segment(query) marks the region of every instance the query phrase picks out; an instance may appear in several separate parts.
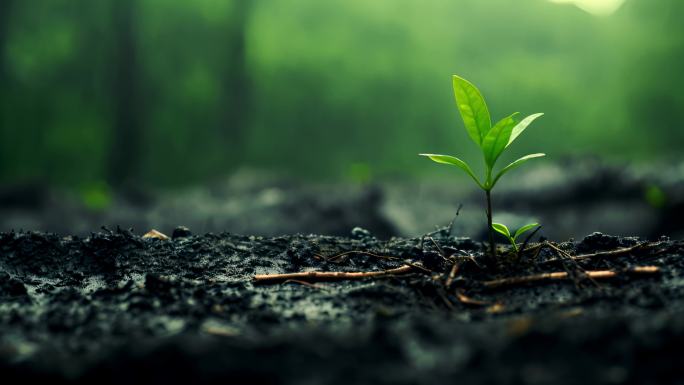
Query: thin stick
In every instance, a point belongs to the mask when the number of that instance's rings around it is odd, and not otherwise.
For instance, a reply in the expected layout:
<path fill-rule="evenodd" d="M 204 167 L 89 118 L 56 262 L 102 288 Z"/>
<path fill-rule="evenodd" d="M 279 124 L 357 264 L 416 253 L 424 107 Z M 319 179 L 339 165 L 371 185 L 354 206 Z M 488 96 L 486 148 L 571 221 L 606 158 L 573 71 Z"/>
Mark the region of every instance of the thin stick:
<path fill-rule="evenodd" d="M 457 274 L 459 269 L 460 269 L 460 265 L 458 262 L 454 262 L 454 263 L 447 278 L 445 282 L 445 286 L 448 288 L 450 287 Z"/>
<path fill-rule="evenodd" d="M 652 243 L 644 242 L 630 247 L 608 251 L 594 253 L 581 255 L 572 257 L 573 259 L 578 260 L 593 258 L 598 257 L 602 257 L 613 256 L 631 252 L 644 247 L 653 247 L 658 245 L 660 243 Z"/>
<path fill-rule="evenodd" d="M 531 239 L 542 227 L 543 226 L 538 226 L 534 231 L 527 236 L 522 246 L 519 250 L 517 254 L 517 258 L 519 261 L 528 244 Z"/>
<path fill-rule="evenodd" d="M 351 280 L 367 278 L 400 275 L 407 274 L 415 270 L 414 266 L 404 265 L 396 268 L 381 271 L 365 272 L 326 272 L 316 271 L 280 274 L 263 274 L 255 275 L 253 279 L 255 283 L 277 283 L 289 280 L 293 280 L 310 282 L 329 281 Z"/>
<path fill-rule="evenodd" d="M 336 263 L 343 257 L 349 255 L 357 254 L 364 255 L 368 255 L 379 259 L 394 260 L 399 260 L 404 261 L 405 264 L 428 273 L 435 273 L 433 271 L 415 263 L 407 262 L 402 258 L 398 257 L 381 255 L 370 252 L 357 250 L 353 250 L 338 254 L 328 257 L 318 254 L 314 257 L 319 257 L 329 262 Z"/>
<path fill-rule="evenodd" d="M 559 261 L 568 262 L 572 262 L 577 270 L 579 270 L 594 286 L 599 287 L 599 285 L 596 280 L 586 275 L 586 270 L 581 267 L 575 259 L 569 253 L 552 243 L 548 241 L 544 243 L 545 246 L 550 248 L 554 251 L 561 257 Z M 567 272 L 567 265 L 564 263 L 566 270 Z M 576 285 L 578 285 L 578 281 L 575 281 Z"/>
<path fill-rule="evenodd" d="M 467 296 L 461 291 L 456 291 L 455 295 L 458 301 L 461 303 L 466 305 L 483 306 L 489 305 L 489 303 L 484 301 L 476 300 L 472 298 Z"/>
<path fill-rule="evenodd" d="M 459 215 L 461 210 L 463 206 L 462 202 L 458 207 L 456 213 L 454 217 L 448 225 L 443 227 L 439 227 L 435 230 L 431 232 L 429 232 L 425 234 L 421 238 L 421 248 L 422 248 L 423 237 L 431 236 L 444 231 L 446 230 L 447 232 L 447 236 L 450 236 L 453 228 L 453 225 L 455 221 Z"/>
<path fill-rule="evenodd" d="M 337 254 L 327 257 L 323 255 L 318 254 L 314 255 L 330 262 L 336 263 L 343 257 L 348 255 L 359 254 L 363 254 L 371 256 L 377 258 L 381 259 L 396 260 L 401 259 L 398 257 L 381 255 L 366 251 L 358 250 L 352 250 Z"/>
<path fill-rule="evenodd" d="M 464 204 L 460 203 L 457 209 L 457 211 L 454 217 L 449 224 L 447 228 L 447 236 L 450 236 L 452 232 L 454 223 L 457 217 L 458 217 L 463 206 L 463 205 Z"/>
<path fill-rule="evenodd" d="M 449 299 L 444 291 L 445 290 L 438 290 L 438 293 L 441 298 L 445 304 L 450 310 L 454 310 L 455 309 L 451 300 L 449 300 Z"/>
<path fill-rule="evenodd" d="M 505 278 L 483 282 L 483 285 L 488 288 L 496 288 L 506 286 L 510 286 L 541 281 L 564 280 L 569 278 L 568 272 L 554 272 L 518 277 Z M 604 270 L 598 270 L 596 271 L 586 271 L 585 273 L 587 277 L 594 279 L 599 279 L 612 278 L 617 276 L 621 273 L 620 271 Z M 627 273 L 644 274 L 655 274 L 660 272 L 660 268 L 656 266 L 643 266 L 641 267 L 636 267 L 623 271 Z"/>
<path fill-rule="evenodd" d="M 434 239 L 430 236 L 427 238 L 430 239 L 434 245 L 439 251 L 440 255 L 445 262 L 446 262 L 450 261 L 448 260 L 444 251 Z"/>
<path fill-rule="evenodd" d="M 546 242 L 545 245 L 555 251 L 562 257 L 566 259 L 574 259 L 574 257 L 572 256 L 566 251 L 562 249 L 554 244 L 550 242 Z"/>
<path fill-rule="evenodd" d="M 439 251 L 442 256 L 443 259 L 447 259 L 446 258 L 445 254 L 443 250 L 435 240 L 430 236 L 427 238 L 430 239 L 433 244 Z"/>
<path fill-rule="evenodd" d="M 302 285 L 316 289 L 325 289 L 325 287 L 320 285 L 310 283 L 310 282 L 299 280 L 293 279 L 289 279 L 282 282 L 284 284 L 290 283 L 294 283 Z"/>
<path fill-rule="evenodd" d="M 577 260 L 581 260 L 593 258 L 604 257 L 609 257 L 624 254 L 626 254 L 639 249 L 649 247 L 654 247 L 660 244 L 659 242 L 653 243 L 643 242 L 645 243 L 640 243 L 633 246 L 619 249 L 574 256 L 570 256 L 570 255 L 563 251 L 570 259 Z M 559 258 L 542 261 L 542 263 L 550 263 L 559 261 Z M 549 246 L 550 244 L 546 243 L 541 246 L 548 246 L 560 251 L 557 247 Z"/>

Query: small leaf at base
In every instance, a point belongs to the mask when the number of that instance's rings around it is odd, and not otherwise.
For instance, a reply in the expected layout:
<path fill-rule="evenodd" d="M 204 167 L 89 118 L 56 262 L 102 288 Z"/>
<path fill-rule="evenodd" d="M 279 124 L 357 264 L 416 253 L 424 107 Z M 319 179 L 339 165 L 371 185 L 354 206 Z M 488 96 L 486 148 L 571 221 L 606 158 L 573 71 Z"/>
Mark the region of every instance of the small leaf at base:
<path fill-rule="evenodd" d="M 505 236 L 509 239 L 511 239 L 511 237 L 509 229 L 504 224 L 498 223 L 492 223 L 492 228 L 499 233 Z"/>
<path fill-rule="evenodd" d="M 524 226 L 523 226 L 517 230 L 513 236 L 513 238 L 514 240 L 524 233 L 539 225 L 538 223 L 532 223 Z"/>

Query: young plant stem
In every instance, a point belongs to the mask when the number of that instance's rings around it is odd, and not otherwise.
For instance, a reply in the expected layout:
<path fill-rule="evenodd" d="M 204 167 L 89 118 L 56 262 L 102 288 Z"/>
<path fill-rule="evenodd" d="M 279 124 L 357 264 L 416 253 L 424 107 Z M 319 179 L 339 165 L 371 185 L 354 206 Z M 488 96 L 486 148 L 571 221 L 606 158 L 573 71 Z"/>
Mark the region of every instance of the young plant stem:
<path fill-rule="evenodd" d="M 496 257 L 496 251 L 494 241 L 493 229 L 492 224 L 492 215 L 491 194 L 491 190 L 485 190 L 487 203 L 487 208 L 486 212 L 487 216 L 487 221 L 489 238 L 490 252 L 492 258 L 495 259 Z"/>

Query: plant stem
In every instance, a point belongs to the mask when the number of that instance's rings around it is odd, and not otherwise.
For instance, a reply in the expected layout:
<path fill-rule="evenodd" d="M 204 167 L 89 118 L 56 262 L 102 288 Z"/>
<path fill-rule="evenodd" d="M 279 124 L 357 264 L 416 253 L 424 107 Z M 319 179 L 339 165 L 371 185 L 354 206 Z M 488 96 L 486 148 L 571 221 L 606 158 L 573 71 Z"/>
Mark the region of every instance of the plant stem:
<path fill-rule="evenodd" d="M 490 249 L 490 253 L 492 258 L 496 258 L 496 251 L 494 242 L 494 238 L 492 224 L 492 215 L 491 194 L 491 190 L 485 190 L 486 194 L 487 206 L 486 215 L 487 213 L 487 219 L 489 238 Z"/>

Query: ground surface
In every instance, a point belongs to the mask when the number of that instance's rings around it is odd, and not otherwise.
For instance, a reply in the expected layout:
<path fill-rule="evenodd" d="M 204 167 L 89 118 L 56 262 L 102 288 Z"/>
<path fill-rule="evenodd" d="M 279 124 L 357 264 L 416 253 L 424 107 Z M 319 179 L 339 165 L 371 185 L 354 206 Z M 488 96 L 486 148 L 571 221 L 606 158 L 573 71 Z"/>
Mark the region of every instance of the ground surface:
<path fill-rule="evenodd" d="M 296 384 L 426 384 L 455 383 L 554 384 L 681 383 L 682 345 L 684 341 L 684 243 L 664 239 L 616 254 L 600 254 L 583 260 L 551 262 L 560 255 L 548 247 L 513 264 L 486 265 L 479 245 L 467 239 L 433 234 L 434 242 L 426 238 L 381 241 L 357 228 L 350 237 L 292 236 L 265 238 L 226 234 L 180 237 L 170 240 L 146 239 L 124 230 L 104 230 L 81 239 L 33 232 L 0 232 L 0 370 L 4 379 L 45 380 L 52 384 L 75 380 L 82 383 L 178 382 Z M 399 267 L 408 263 L 433 271 L 428 273 L 417 267 L 408 275 L 308 284 L 295 282 L 267 285 L 253 283 L 253 275 L 313 271 L 378 271 Z M 641 245 L 638 239 L 594 234 L 577 243 L 561 243 L 559 247 L 574 256 Z M 542 272 L 569 272 L 570 280 L 487 288 L 482 282 L 508 277 L 528 276 Z M 617 278 L 588 280 L 583 271 L 616 270 Z M 636 266 L 656 266 L 658 274 L 629 273 Z M 448 288 L 444 285 L 455 260 L 460 266 Z M 330 260 L 331 256 L 356 249 L 367 253 L 354 253 Z M 381 259 L 368 253 L 399 258 Z"/>

